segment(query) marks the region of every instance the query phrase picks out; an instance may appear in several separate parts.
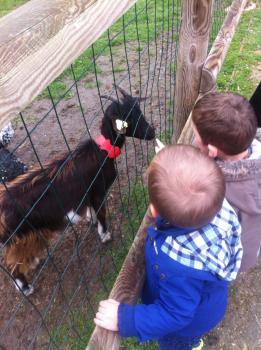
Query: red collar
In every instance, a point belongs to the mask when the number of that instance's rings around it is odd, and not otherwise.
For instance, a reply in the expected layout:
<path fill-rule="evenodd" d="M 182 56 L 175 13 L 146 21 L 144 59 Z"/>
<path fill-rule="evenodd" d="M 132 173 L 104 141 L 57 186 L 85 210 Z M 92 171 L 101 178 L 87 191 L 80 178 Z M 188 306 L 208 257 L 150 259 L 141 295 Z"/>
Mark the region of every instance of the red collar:
<path fill-rule="evenodd" d="M 107 151 L 109 159 L 113 159 L 117 157 L 121 154 L 121 149 L 117 146 L 113 146 L 110 141 L 110 140 L 105 138 L 101 133 L 97 138 L 96 141 L 97 145 L 99 146 L 101 150 L 103 150 Z"/>

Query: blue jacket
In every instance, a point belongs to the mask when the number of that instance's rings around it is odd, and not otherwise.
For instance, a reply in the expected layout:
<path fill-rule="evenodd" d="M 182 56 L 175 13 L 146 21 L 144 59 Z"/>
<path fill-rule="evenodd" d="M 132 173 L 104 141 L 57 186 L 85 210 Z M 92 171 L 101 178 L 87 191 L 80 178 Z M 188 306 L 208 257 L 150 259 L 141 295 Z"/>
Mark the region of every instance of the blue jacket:
<path fill-rule="evenodd" d="M 167 230 L 165 235 L 160 232 L 156 229 L 150 228 L 148 231 L 148 235 L 145 248 L 146 264 L 146 281 L 143 289 L 142 300 L 143 304 L 133 305 L 120 304 L 118 314 L 118 320 L 119 332 L 122 337 L 136 336 L 142 341 L 155 339 L 159 339 L 168 334 L 173 333 L 182 336 L 201 336 L 213 328 L 223 317 L 225 313 L 227 305 L 228 288 L 229 282 L 221 279 L 208 271 L 200 270 L 183 265 L 173 259 L 157 247 L 161 247 L 167 236 L 172 235 L 172 237 L 192 232 L 192 229 Z"/>

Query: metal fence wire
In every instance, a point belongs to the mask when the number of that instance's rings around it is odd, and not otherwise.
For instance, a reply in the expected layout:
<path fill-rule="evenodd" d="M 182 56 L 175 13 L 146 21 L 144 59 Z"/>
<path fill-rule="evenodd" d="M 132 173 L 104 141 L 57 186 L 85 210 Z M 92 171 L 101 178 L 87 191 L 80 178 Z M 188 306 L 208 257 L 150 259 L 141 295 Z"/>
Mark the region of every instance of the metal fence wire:
<path fill-rule="evenodd" d="M 149 124 L 155 128 L 157 137 L 166 143 L 171 142 L 175 97 L 176 56 L 181 18 L 181 0 L 140 0 L 89 48 L 29 106 L 12 121 L 14 135 L 8 146 L 3 146 L 1 152 L 8 150 L 1 159 L 2 182 L 0 196 L 8 194 L 8 199 L 19 212 L 19 206 L 10 186 L 13 182 L 22 183 L 20 172 L 31 174 L 38 168 L 38 176 L 49 176 L 50 182 L 42 188 L 41 196 L 34 198 L 33 204 L 12 232 L 4 224 L 4 219 L 1 212 L 1 230 L 7 232 L 9 238 L 1 246 L 0 285 L 0 348 L 8 350 L 39 349 L 85 349 L 89 337 L 94 327 L 93 320 L 99 300 L 107 297 L 140 224 L 148 204 L 148 197 L 143 175 L 154 152 L 154 141 L 146 141 L 131 137 L 127 138 L 120 156 L 115 161 L 117 175 L 104 200 L 107 210 L 107 223 L 113 239 L 105 244 L 101 242 L 96 225 L 87 221 L 85 217 L 74 225 L 67 217 L 68 213 L 64 210 L 65 229 L 52 232 L 52 240 L 47 244 L 46 235 L 30 222 L 30 215 L 37 210 L 50 192 L 57 208 L 54 213 L 64 209 L 64 203 L 55 186 L 55 179 L 63 177 L 67 165 L 73 158 L 80 142 L 90 138 L 95 140 L 100 133 L 100 125 L 106 108 L 113 102 L 100 96 L 105 95 L 119 101 L 122 95 L 117 85 L 135 97 L 146 98 L 140 104 L 141 110 Z M 15 287 L 14 271 L 21 262 L 17 260 L 11 270 L 5 263 L 6 248 L 11 244 L 16 244 L 24 223 L 44 241 L 44 253 L 39 264 L 34 271 L 29 272 L 28 279 L 35 292 L 27 296 Z M 210 44 L 215 38 L 226 15 L 226 9 L 232 1 L 215 1 Z M 105 174 L 100 169 L 88 186 L 80 176 L 76 179 L 85 187 L 84 196 L 76 203 L 79 214 L 97 176 Z M 59 158 L 65 155 L 51 174 L 47 174 L 45 164 Z M 20 165 L 19 160 L 26 166 L 8 177 L 8 172 L 15 162 Z M 137 342 L 128 341 L 123 343 L 122 349 L 138 349 Z M 63 191 L 67 192 L 76 184 L 65 181 Z M 154 344 L 145 344 L 144 348 L 154 349 Z M 26 249 L 32 249 L 27 240 Z M 131 107 L 129 113 L 135 108 L 135 102 Z M 32 176 L 31 187 L 36 180 Z M 21 242 L 17 249 L 24 248 Z"/>

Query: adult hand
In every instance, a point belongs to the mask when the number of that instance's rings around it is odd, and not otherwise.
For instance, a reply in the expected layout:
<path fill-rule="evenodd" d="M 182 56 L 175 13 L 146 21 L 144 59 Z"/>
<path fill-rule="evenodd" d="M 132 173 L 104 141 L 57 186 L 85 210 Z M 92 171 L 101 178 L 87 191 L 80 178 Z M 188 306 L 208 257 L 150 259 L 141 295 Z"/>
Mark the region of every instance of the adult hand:
<path fill-rule="evenodd" d="M 118 331 L 118 308 L 120 303 L 112 299 L 108 299 L 100 302 L 99 305 L 98 311 L 94 320 L 94 323 L 99 326 L 108 330 L 114 331 Z"/>

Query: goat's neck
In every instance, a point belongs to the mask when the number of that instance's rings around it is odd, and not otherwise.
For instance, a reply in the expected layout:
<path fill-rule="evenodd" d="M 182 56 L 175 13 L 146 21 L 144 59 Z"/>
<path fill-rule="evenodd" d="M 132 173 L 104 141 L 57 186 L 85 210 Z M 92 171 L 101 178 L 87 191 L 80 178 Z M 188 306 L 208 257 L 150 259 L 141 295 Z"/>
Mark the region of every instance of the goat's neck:
<path fill-rule="evenodd" d="M 123 145 L 125 141 L 125 135 L 121 135 L 116 133 L 113 129 L 112 125 L 110 121 L 108 122 L 103 121 L 101 127 L 101 133 L 105 138 L 110 140 L 111 144 L 117 146 L 121 148 Z"/>

